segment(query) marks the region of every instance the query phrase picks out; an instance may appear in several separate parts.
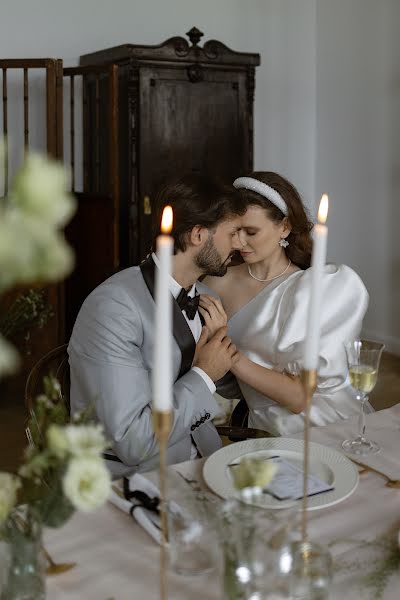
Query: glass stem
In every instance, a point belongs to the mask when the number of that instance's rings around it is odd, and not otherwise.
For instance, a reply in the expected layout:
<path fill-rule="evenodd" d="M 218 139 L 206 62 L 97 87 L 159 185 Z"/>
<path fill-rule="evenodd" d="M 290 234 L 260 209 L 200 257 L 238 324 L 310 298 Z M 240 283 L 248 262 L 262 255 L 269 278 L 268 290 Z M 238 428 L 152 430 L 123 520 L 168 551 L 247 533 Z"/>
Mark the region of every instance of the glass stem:
<path fill-rule="evenodd" d="M 367 395 L 366 394 L 362 392 L 358 392 L 357 399 L 360 400 L 361 407 L 359 419 L 359 432 L 358 439 L 362 442 L 366 442 L 365 433 L 366 427 L 364 407 L 365 403 L 367 399 Z"/>

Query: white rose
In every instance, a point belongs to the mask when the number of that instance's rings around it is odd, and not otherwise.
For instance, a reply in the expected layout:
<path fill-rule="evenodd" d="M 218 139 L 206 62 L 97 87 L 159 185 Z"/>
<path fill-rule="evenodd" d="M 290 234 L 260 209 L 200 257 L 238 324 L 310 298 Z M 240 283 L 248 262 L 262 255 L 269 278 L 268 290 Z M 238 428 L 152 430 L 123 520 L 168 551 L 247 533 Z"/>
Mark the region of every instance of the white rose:
<path fill-rule="evenodd" d="M 18 354 L 10 344 L 0 335 L 0 376 L 13 373 L 17 368 L 19 363 Z"/>
<path fill-rule="evenodd" d="M 42 223 L 39 219 L 23 215 L 19 215 L 21 235 L 25 235 L 30 245 L 30 257 L 29 264 L 25 271 L 20 271 L 21 281 L 27 282 L 32 280 L 47 281 L 53 281 L 64 278 L 73 267 L 73 255 L 72 251 L 66 243 L 64 236 L 46 223 Z"/>
<path fill-rule="evenodd" d="M 17 495 L 17 491 L 20 487 L 20 483 L 18 479 L 10 473 L 0 472 L 0 523 L 6 520 L 11 510 L 16 503 Z"/>
<path fill-rule="evenodd" d="M 27 213 L 37 217 L 43 222 L 61 228 L 71 217 L 75 211 L 75 201 L 71 195 L 67 193 L 67 177 L 65 169 L 62 165 L 36 154 L 30 154 L 16 177 L 10 200 Z"/>
<path fill-rule="evenodd" d="M 46 434 L 49 450 L 55 455 L 61 459 L 64 459 L 67 455 L 69 451 L 69 442 L 66 435 L 65 427 L 57 426 L 59 425 L 51 424 L 47 430 Z"/>
<path fill-rule="evenodd" d="M 63 490 L 65 495 L 70 501 L 76 509 L 88 512 L 100 506 L 106 501 L 109 494 L 111 481 L 110 475 L 102 460 L 98 458 L 87 457 L 81 458 L 73 458 L 70 462 L 63 480 Z"/>
<path fill-rule="evenodd" d="M 0 292 L 18 283 L 28 283 L 34 281 L 53 281 L 64 278 L 73 267 L 73 252 L 66 243 L 62 234 L 56 231 L 48 223 L 42 223 L 40 219 L 25 215 L 17 210 L 0 212 Z"/>
<path fill-rule="evenodd" d="M 82 456 L 82 455 L 98 457 L 106 447 L 106 442 L 103 433 L 103 429 L 101 425 L 97 424 L 91 424 L 87 425 L 68 425 L 65 429 L 65 434 L 68 441 L 70 452 L 76 456 Z"/>
<path fill-rule="evenodd" d="M 20 214 L 15 211 L 7 210 L 0 213 L 0 292 L 10 287 L 19 282 L 25 282 L 30 275 L 31 271 L 32 257 L 32 235 L 27 229 L 26 225 Z"/>
<path fill-rule="evenodd" d="M 263 488 L 269 484 L 276 472 L 278 467 L 271 461 L 256 458 L 246 457 L 240 461 L 239 465 L 234 467 L 232 470 L 232 474 L 235 488 L 239 490 L 246 488 L 258 487 Z"/>

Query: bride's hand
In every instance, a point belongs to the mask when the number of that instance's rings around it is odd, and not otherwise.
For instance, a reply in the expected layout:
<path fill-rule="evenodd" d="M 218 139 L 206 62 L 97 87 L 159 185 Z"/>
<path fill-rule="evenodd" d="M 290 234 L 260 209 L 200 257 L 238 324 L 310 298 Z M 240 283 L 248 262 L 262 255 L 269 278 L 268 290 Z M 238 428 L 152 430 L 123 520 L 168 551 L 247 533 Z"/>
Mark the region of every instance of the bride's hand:
<path fill-rule="evenodd" d="M 199 311 L 203 318 L 209 332 L 209 339 L 222 327 L 226 326 L 227 322 L 227 316 L 221 302 L 217 299 L 209 295 L 201 294 L 199 304 Z"/>

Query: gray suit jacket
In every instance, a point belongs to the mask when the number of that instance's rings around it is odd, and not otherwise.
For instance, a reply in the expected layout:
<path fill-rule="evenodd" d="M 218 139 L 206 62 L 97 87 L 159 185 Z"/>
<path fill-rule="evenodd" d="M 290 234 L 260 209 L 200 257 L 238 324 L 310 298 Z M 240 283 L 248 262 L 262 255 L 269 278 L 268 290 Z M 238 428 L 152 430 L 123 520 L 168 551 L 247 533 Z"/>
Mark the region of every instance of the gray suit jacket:
<path fill-rule="evenodd" d="M 154 330 L 154 302 L 151 291 L 145 281 L 140 267 L 131 267 L 112 276 L 93 291 L 84 302 L 78 315 L 68 347 L 71 376 L 71 409 L 73 414 L 94 402 L 97 418 L 104 426 L 106 435 L 115 454 L 122 462 L 106 461 L 115 477 L 155 468 L 158 463 L 158 444 L 153 433 L 151 403 L 151 372 L 153 360 Z M 173 399 L 174 406 L 173 421 L 167 456 L 169 464 L 190 459 L 192 436 L 201 455 L 208 455 L 220 447 L 221 441 L 211 421 L 219 411 L 218 405 L 202 377 L 191 369 L 181 375 L 182 357 L 190 368 L 192 355 L 188 358 L 187 345 L 195 348 L 192 334 L 176 302 L 174 301 L 174 332 L 173 357 L 174 378 Z"/>

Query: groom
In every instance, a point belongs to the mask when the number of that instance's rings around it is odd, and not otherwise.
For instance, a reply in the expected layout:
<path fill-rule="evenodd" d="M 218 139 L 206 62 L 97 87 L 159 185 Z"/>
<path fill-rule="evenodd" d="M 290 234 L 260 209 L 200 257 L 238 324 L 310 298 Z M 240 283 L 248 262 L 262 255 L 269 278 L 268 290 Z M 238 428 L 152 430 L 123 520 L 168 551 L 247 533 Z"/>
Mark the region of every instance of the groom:
<path fill-rule="evenodd" d="M 238 237 L 239 217 L 244 211 L 241 196 L 234 188 L 224 186 L 214 179 L 197 175 L 189 175 L 165 187 L 158 195 L 158 207 L 171 204 L 174 214 L 173 238 L 175 243 L 170 290 L 173 297 L 173 420 L 167 455 L 168 463 L 184 461 L 199 455 L 208 455 L 220 447 L 220 439 L 211 421 L 220 410 L 213 396 L 216 381 L 223 377 L 237 360 L 236 349 L 226 334 L 226 328 L 221 328 L 212 335 L 201 324 L 197 306 L 195 282 L 201 275 L 221 276 L 225 274 L 233 252 L 241 247 Z M 137 471 L 146 471 L 156 467 L 158 462 L 158 444 L 153 432 L 151 376 L 155 338 L 154 323 L 154 272 L 158 265 L 157 256 L 153 254 L 139 266 L 126 269 L 111 277 L 94 290 L 84 302 L 76 320 L 68 349 L 71 372 L 71 411 L 75 414 L 95 402 L 96 417 L 103 425 L 112 449 L 107 454 L 109 468 L 115 477 L 125 476 Z"/>

